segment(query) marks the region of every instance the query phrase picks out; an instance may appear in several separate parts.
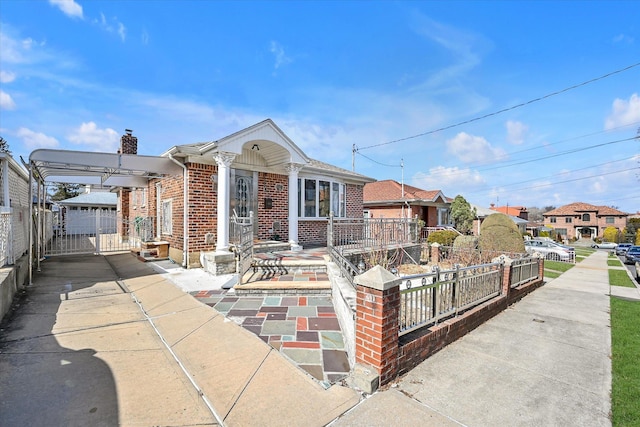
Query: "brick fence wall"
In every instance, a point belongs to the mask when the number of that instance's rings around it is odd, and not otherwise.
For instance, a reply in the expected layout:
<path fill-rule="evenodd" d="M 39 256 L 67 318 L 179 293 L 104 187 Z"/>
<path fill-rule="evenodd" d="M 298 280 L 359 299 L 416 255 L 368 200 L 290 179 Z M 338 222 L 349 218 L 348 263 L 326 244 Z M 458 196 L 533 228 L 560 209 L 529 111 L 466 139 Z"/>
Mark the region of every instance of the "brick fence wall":
<path fill-rule="evenodd" d="M 476 328 L 543 284 L 544 261 L 540 259 L 538 275 L 538 279 L 512 289 L 510 281 L 510 264 L 507 260 L 504 265 L 502 287 L 500 295 L 461 314 L 431 326 L 427 326 L 401 337 L 399 335 L 400 297 L 400 279 L 381 267 L 377 266 L 356 278 L 357 299 L 355 337 L 356 363 L 370 368 L 378 374 L 380 386 L 387 384 L 399 376 L 407 372 L 438 351 Z"/>

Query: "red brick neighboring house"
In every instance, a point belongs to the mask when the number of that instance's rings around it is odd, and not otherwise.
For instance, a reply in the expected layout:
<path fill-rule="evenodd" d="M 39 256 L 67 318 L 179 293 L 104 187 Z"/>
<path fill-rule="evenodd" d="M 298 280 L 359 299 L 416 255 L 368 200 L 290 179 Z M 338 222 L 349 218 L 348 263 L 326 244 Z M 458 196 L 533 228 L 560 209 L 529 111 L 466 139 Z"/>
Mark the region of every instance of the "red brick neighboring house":
<path fill-rule="evenodd" d="M 364 189 L 364 204 L 365 215 L 376 218 L 407 218 L 416 216 L 425 222 L 425 226 L 432 227 L 450 225 L 450 207 L 451 201 L 439 190 L 425 190 L 392 180 L 384 180 L 365 184 Z"/>
<path fill-rule="evenodd" d="M 626 225 L 628 214 L 607 206 L 597 206 L 586 203 L 576 202 L 558 208 L 543 214 L 545 225 L 552 228 L 561 235 L 567 239 L 592 239 L 596 237 L 602 237 L 604 230 L 608 227 L 612 226 L 621 231 Z"/>
<path fill-rule="evenodd" d="M 495 206 L 494 204 L 490 204 L 490 209 L 510 216 L 517 217 L 522 218 L 520 219 L 528 220 L 528 211 L 526 207 L 522 206 Z"/>
<path fill-rule="evenodd" d="M 230 254 L 230 218 L 234 213 L 241 218 L 254 214 L 254 240 L 280 240 L 289 244 L 293 250 L 305 245 L 326 245 L 327 219 L 332 211 L 335 217 L 363 217 L 363 186 L 374 179 L 309 158 L 272 120 L 268 119 L 216 141 L 174 146 L 161 155 L 177 162 L 183 169 L 183 176 L 170 176 L 150 179 L 146 188 L 139 190 L 124 190 L 120 206 L 125 217 L 147 216 L 156 217 L 156 239 L 170 242 L 169 256 L 174 260 L 190 267 L 199 267 L 203 262 L 203 254 Z M 126 134 L 122 139 L 122 153 L 135 154 L 135 146 Z"/>

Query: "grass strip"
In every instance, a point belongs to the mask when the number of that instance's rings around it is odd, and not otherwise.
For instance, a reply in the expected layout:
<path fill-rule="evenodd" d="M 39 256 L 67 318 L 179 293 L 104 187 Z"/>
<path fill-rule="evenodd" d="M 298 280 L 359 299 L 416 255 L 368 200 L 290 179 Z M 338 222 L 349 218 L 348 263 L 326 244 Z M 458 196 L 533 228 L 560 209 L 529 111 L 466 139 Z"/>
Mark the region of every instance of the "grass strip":
<path fill-rule="evenodd" d="M 608 266 L 622 266 L 622 264 L 619 259 L 608 259 L 607 262 Z"/>
<path fill-rule="evenodd" d="M 547 278 L 551 278 L 551 279 L 559 277 L 562 273 L 556 271 L 546 270 L 545 268 L 544 273 L 544 277 Z"/>
<path fill-rule="evenodd" d="M 640 329 L 637 322 L 640 317 L 640 302 L 627 300 L 611 297 L 612 373 L 612 427 L 628 427 L 640 425 L 640 364 L 637 357 L 640 353 Z"/>
<path fill-rule="evenodd" d="M 608 270 L 609 276 L 609 284 L 612 286 L 630 287 L 635 288 L 635 285 L 629 277 L 626 270 L 613 270 Z"/>
<path fill-rule="evenodd" d="M 545 260 L 544 265 L 546 271 L 547 267 L 549 269 L 561 272 L 564 272 L 570 269 L 574 266 L 574 264 L 548 260 Z"/>

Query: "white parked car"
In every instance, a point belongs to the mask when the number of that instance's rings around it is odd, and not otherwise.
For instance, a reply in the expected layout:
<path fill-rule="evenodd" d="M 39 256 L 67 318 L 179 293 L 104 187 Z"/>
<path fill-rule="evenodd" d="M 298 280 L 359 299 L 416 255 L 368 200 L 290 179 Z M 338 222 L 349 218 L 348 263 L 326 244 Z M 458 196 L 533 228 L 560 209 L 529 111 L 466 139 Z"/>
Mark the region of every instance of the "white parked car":
<path fill-rule="evenodd" d="M 573 251 L 568 248 L 551 241 L 537 240 L 525 240 L 525 250 L 531 254 L 537 252 L 542 254 L 547 260 L 571 261 Z"/>
<path fill-rule="evenodd" d="M 609 242 L 603 242 L 601 243 L 595 243 L 591 245 L 592 248 L 601 249 L 614 249 L 617 247 L 617 243 Z"/>

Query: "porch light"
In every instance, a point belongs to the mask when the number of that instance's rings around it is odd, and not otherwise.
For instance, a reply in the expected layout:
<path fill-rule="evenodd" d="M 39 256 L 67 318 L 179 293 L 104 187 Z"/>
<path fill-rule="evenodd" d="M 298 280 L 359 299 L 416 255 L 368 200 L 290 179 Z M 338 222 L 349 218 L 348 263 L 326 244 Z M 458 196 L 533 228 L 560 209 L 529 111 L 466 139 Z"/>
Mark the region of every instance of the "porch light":
<path fill-rule="evenodd" d="M 259 151 L 260 149 L 258 144 L 254 144 L 251 149 L 254 151 Z"/>

